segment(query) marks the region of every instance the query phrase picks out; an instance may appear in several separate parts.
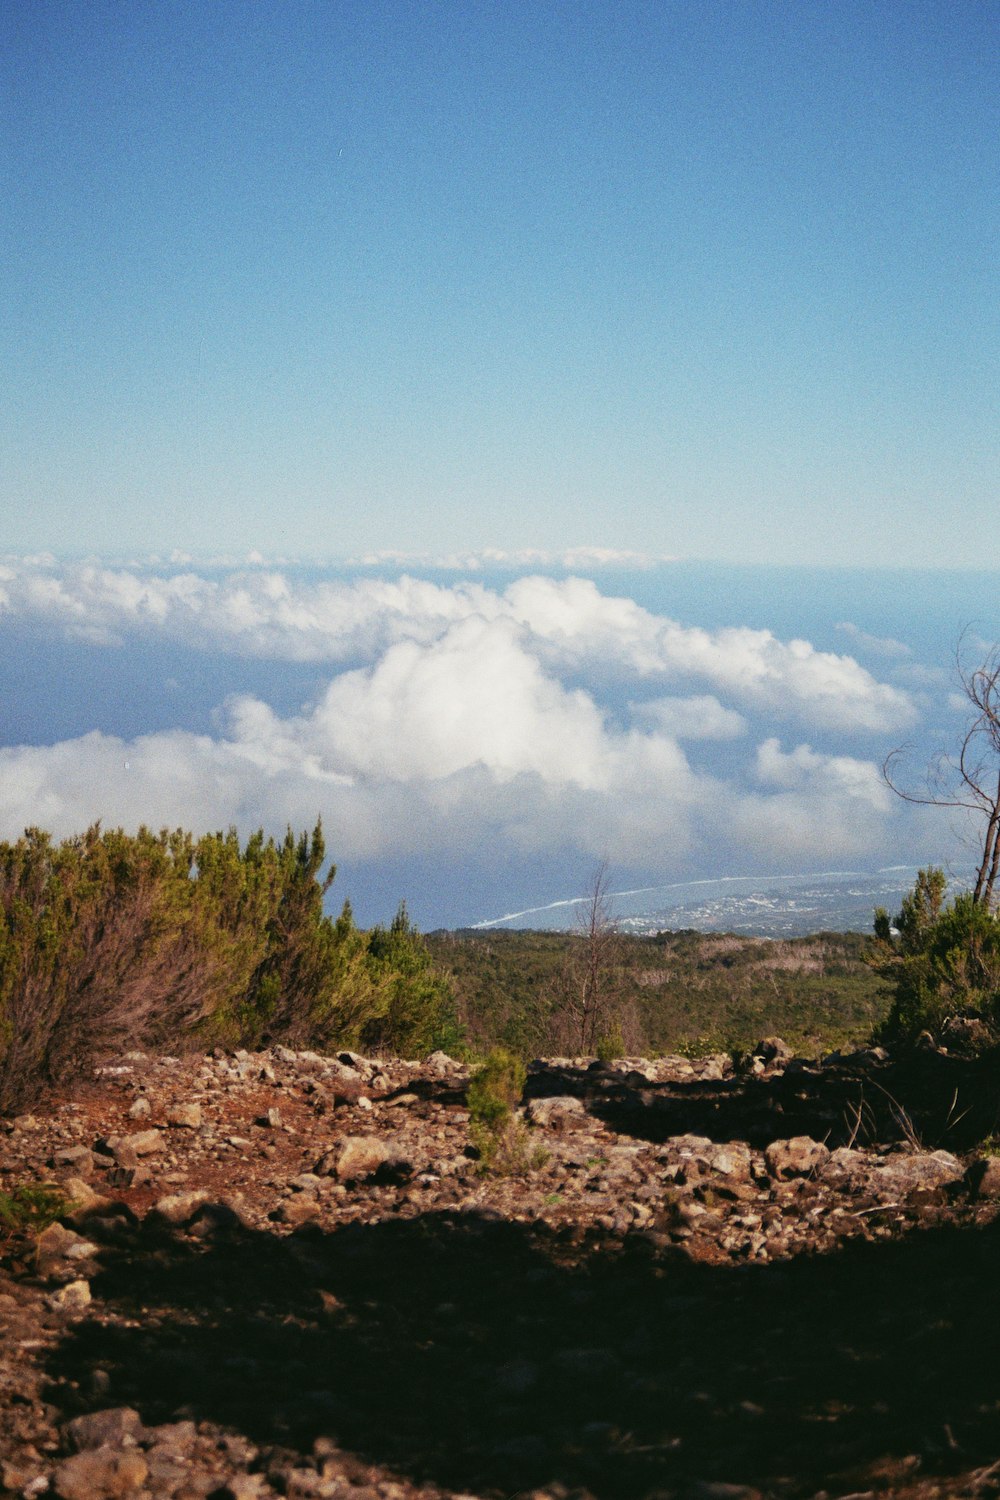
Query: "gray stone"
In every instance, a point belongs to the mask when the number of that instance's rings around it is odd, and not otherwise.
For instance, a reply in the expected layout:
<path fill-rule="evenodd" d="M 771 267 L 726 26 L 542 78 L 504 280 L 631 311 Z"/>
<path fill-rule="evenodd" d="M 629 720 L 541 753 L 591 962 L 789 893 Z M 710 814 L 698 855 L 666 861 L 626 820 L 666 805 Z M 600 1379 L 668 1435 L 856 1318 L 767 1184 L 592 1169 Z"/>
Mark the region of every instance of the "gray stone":
<path fill-rule="evenodd" d="M 202 1113 L 200 1104 L 196 1102 L 181 1102 L 172 1106 L 167 1115 L 167 1125 L 177 1128 L 196 1129 L 202 1125 Z"/>
<path fill-rule="evenodd" d="M 59 1313 L 70 1314 L 83 1312 L 91 1303 L 91 1292 L 89 1282 L 83 1278 L 70 1282 L 46 1298 L 46 1302 L 50 1309 Z"/>
<path fill-rule="evenodd" d="M 110 1445 L 79 1453 L 59 1465 L 53 1477 L 53 1490 L 63 1500 L 120 1500 L 142 1489 L 149 1472 L 145 1458 L 134 1449 L 121 1450 Z"/>
<path fill-rule="evenodd" d="M 158 1200 L 150 1211 L 150 1217 L 160 1220 L 173 1227 L 182 1227 L 191 1221 L 201 1207 L 209 1201 L 211 1195 L 206 1190 L 196 1189 L 184 1193 L 168 1195 Z"/>
<path fill-rule="evenodd" d="M 94 1159 L 92 1151 L 87 1147 L 80 1145 L 67 1147 L 57 1148 L 52 1157 L 52 1165 L 57 1168 L 70 1168 L 77 1175 L 83 1178 L 89 1178 L 94 1170 Z"/>
<path fill-rule="evenodd" d="M 317 1176 L 336 1176 L 339 1181 L 345 1183 L 364 1181 L 376 1177 L 399 1179 L 410 1175 L 413 1167 L 403 1155 L 376 1136 L 352 1136 L 343 1138 L 339 1146 L 321 1156 L 314 1169 Z"/>
<path fill-rule="evenodd" d="M 131 1166 L 136 1165 L 136 1159 L 156 1153 L 164 1149 L 164 1139 L 159 1131 L 151 1129 L 126 1136 L 110 1137 L 106 1144 L 111 1154 L 120 1165 Z"/>
<path fill-rule="evenodd" d="M 774 1180 L 811 1176 L 821 1170 L 829 1159 L 830 1153 L 828 1147 L 806 1135 L 773 1142 L 765 1149 L 765 1162 L 768 1173 Z"/>
<path fill-rule="evenodd" d="M 1000 1199 L 1000 1157 L 979 1158 L 971 1164 L 967 1174 L 970 1187 L 978 1199 Z"/>
<path fill-rule="evenodd" d="M 319 1211 L 315 1198 L 304 1194 L 298 1194 L 292 1198 L 285 1200 L 270 1216 L 273 1221 L 290 1225 L 294 1227 L 315 1219 Z"/>
<path fill-rule="evenodd" d="M 98 1448 L 106 1444 L 121 1444 L 127 1439 L 138 1440 L 144 1433 L 143 1423 L 138 1412 L 130 1407 L 116 1407 L 84 1414 L 73 1419 L 66 1425 L 66 1432 L 72 1447 L 78 1452 Z"/>
<path fill-rule="evenodd" d="M 575 1096 L 565 1095 L 531 1100 L 525 1112 L 531 1124 L 558 1133 L 569 1133 L 587 1129 L 590 1122 L 590 1118 L 582 1101 Z"/>
<path fill-rule="evenodd" d="M 965 1170 L 961 1162 L 950 1153 L 940 1150 L 932 1153 L 896 1154 L 885 1158 L 872 1173 L 870 1183 L 872 1190 L 887 1198 L 901 1199 L 916 1191 L 940 1188 L 959 1181 L 963 1178 Z"/>

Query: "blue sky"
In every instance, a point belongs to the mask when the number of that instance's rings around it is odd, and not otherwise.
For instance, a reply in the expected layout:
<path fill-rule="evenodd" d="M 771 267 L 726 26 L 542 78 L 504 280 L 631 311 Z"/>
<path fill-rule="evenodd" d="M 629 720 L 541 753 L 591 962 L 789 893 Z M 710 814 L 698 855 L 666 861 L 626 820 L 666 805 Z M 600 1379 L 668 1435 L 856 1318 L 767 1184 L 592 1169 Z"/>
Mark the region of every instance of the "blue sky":
<path fill-rule="evenodd" d="M 0 416 L 0 838 L 35 822 L 67 835 L 93 821 L 283 830 L 322 818 L 360 920 L 386 920 L 404 895 L 422 925 L 455 924 L 572 895 L 604 857 L 621 885 L 962 858 L 961 828 L 893 799 L 878 774 L 885 753 L 908 739 L 915 769 L 962 730 L 952 655 L 962 629 L 973 657 L 1000 638 L 997 512 L 1000 4 L 963 0 L 488 3 L 10 0 L 0 16 L 3 224 L 0 234 L 0 350 L 10 394 Z"/>
<path fill-rule="evenodd" d="M 598 546 L 734 562 L 996 566 L 999 6 L 979 3 L 633 3 L 608 4 L 148 3 L 10 3 L 2 14 L 4 362 L 13 396 L 2 419 L 3 545 L 13 552 L 211 554 L 334 558 L 375 552 Z"/>

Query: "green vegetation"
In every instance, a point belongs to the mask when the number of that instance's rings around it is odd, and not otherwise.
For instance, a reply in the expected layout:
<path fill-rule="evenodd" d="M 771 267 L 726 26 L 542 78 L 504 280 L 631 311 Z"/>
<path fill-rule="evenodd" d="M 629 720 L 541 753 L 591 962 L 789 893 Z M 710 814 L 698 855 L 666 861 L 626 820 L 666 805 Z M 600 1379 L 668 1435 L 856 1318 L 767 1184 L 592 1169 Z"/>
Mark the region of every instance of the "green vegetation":
<path fill-rule="evenodd" d="M 6 1242 L 16 1235 L 31 1235 L 37 1237 L 50 1225 L 56 1222 L 68 1209 L 68 1202 L 59 1190 L 49 1184 L 17 1184 L 8 1191 L 0 1192 L 0 1236 Z"/>
<path fill-rule="evenodd" d="M 945 905 L 946 875 L 939 869 L 920 870 L 913 890 L 905 899 L 893 924 L 881 907 L 875 914 L 875 940 L 870 959 L 874 971 L 892 984 L 892 1005 L 881 1032 L 886 1041 L 909 1041 L 925 1030 L 937 1038 L 948 1019 L 961 1012 L 976 1014 L 991 1028 L 1000 1020 L 1000 918 L 987 900 L 965 891 Z"/>
<path fill-rule="evenodd" d="M 883 978 L 864 961 L 871 942 L 861 934 L 823 933 L 805 938 L 774 940 L 684 931 L 648 937 L 617 935 L 615 1016 L 601 1051 L 702 1054 L 713 1051 L 745 1051 L 765 1034 L 778 1034 L 804 1055 L 864 1044 L 886 1015 L 890 998 Z M 439 968 L 448 976 L 470 1046 L 481 1053 L 499 1045 L 525 1058 L 563 1051 L 567 1033 L 560 1007 L 568 961 L 586 940 L 576 933 L 475 930 L 427 935 L 427 945 Z M 625 1017 L 623 1048 L 613 1030 L 618 1017 Z"/>
<path fill-rule="evenodd" d="M 367 932 L 366 970 L 379 989 L 379 1003 L 360 1032 L 360 1044 L 367 1050 L 382 1051 L 405 1057 L 423 1056 L 437 1048 L 450 1052 L 461 1050 L 464 1034 L 458 1022 L 450 986 L 435 967 L 425 941 L 410 922 L 404 902 L 388 928 L 376 927 Z"/>
<path fill-rule="evenodd" d="M 261 1045 L 278 1040 L 302 1047 L 362 1046 L 414 1055 L 459 1040 L 448 984 L 434 970 L 422 939 L 402 909 L 389 928 L 363 933 L 356 927 L 348 904 L 334 921 L 322 909 L 336 871 L 321 876 L 325 852 L 320 824 L 311 835 L 288 833 L 281 843 L 256 832 L 243 847 L 234 829 L 196 838 L 182 830 L 129 834 L 92 827 L 84 835 L 57 843 L 35 828 L 14 843 L 0 843 L 0 1114 L 24 1107 L 46 1087 L 67 1080 L 102 1054 L 125 1045 Z"/>
<path fill-rule="evenodd" d="M 479 1152 L 483 1169 L 512 1174 L 525 1170 L 530 1164 L 526 1129 L 514 1114 L 522 1096 L 527 1076 L 523 1062 L 506 1050 L 498 1048 L 491 1051 L 483 1065 L 470 1080 L 468 1095 L 470 1122 L 470 1139 Z"/>

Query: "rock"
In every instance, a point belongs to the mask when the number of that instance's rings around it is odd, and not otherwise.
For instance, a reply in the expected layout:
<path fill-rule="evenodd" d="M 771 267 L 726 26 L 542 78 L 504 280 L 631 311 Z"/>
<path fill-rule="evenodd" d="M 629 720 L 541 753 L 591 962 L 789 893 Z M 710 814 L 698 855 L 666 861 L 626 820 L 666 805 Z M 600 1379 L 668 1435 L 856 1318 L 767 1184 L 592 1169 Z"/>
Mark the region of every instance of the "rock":
<path fill-rule="evenodd" d="M 775 1065 L 779 1066 L 791 1060 L 794 1055 L 793 1049 L 778 1036 L 768 1036 L 757 1042 L 750 1053 L 751 1057 L 759 1060 L 769 1066 Z"/>
<path fill-rule="evenodd" d="M 136 1161 L 135 1165 L 116 1165 L 107 1174 L 107 1186 L 120 1189 L 140 1186 L 152 1180 L 152 1173 L 149 1167 Z"/>
<path fill-rule="evenodd" d="M 61 1185 L 62 1190 L 70 1205 L 70 1212 L 65 1216 L 71 1224 L 75 1225 L 85 1216 L 109 1205 L 112 1200 L 94 1191 L 86 1182 L 76 1177 L 68 1177 Z"/>
<path fill-rule="evenodd" d="M 531 1124 L 558 1133 L 569 1133 L 588 1128 L 590 1119 L 583 1101 L 571 1094 L 530 1100 L 525 1112 Z"/>
<path fill-rule="evenodd" d="M 871 1189 L 887 1199 L 904 1199 L 917 1190 L 943 1187 L 961 1180 L 965 1174 L 964 1166 L 950 1153 L 941 1150 L 931 1153 L 895 1154 L 884 1159 L 871 1174 L 870 1183 Z"/>
<path fill-rule="evenodd" d="M 862 1183 L 871 1169 L 870 1157 L 864 1152 L 849 1147 L 839 1147 L 831 1152 L 827 1160 L 818 1171 L 817 1175 L 822 1181 L 837 1185 L 856 1186 Z"/>
<path fill-rule="evenodd" d="M 200 1104 L 196 1102 L 182 1102 L 175 1104 L 167 1113 L 167 1124 L 175 1128 L 196 1129 L 202 1125 L 202 1113 Z"/>
<path fill-rule="evenodd" d="M 36 1241 L 36 1263 L 39 1273 L 43 1276 L 50 1275 L 57 1265 L 68 1260 L 82 1260 L 98 1253 L 98 1246 L 58 1223 L 53 1223 L 39 1234 Z"/>
<path fill-rule="evenodd" d="M 294 1197 L 286 1200 L 269 1216 L 272 1221 L 297 1226 L 317 1218 L 319 1210 L 317 1202 L 313 1197 L 303 1194 L 298 1194 Z"/>
<path fill-rule="evenodd" d="M 991 1045 L 995 1040 L 988 1025 L 980 1017 L 973 1015 L 959 1015 L 948 1019 L 941 1032 L 941 1040 L 949 1051 L 965 1054 L 974 1054 Z"/>
<path fill-rule="evenodd" d="M 765 1164 L 769 1175 L 774 1179 L 784 1179 L 810 1176 L 820 1170 L 829 1159 L 830 1153 L 828 1147 L 806 1135 L 773 1142 L 765 1149 Z"/>
<path fill-rule="evenodd" d="M 110 1153 L 119 1164 L 125 1166 L 135 1166 L 135 1159 L 156 1153 L 164 1149 L 164 1139 L 159 1131 L 151 1129 L 126 1136 L 112 1137 L 107 1140 L 106 1145 Z"/>
<path fill-rule="evenodd" d="M 55 1312 L 69 1314 L 81 1312 L 91 1304 L 91 1292 L 89 1282 L 83 1279 L 70 1282 L 46 1298 L 47 1306 Z"/>
<path fill-rule="evenodd" d="M 11 1462 L 3 1459 L 0 1463 L 0 1490 L 23 1495 L 27 1492 L 38 1495 L 48 1489 L 48 1482 L 43 1477 L 39 1485 L 37 1469 Z"/>
<path fill-rule="evenodd" d="M 187 1232 L 199 1239 L 207 1238 L 218 1231 L 239 1229 L 247 1227 L 247 1219 L 234 1202 L 210 1201 L 201 1205 L 187 1226 Z"/>
<path fill-rule="evenodd" d="M 54 1168 L 69 1168 L 82 1179 L 88 1179 L 94 1172 L 94 1161 L 93 1152 L 87 1147 L 81 1145 L 56 1149 L 51 1159 Z"/>
<path fill-rule="evenodd" d="M 325 1086 L 325 1094 L 332 1107 L 354 1106 L 360 1102 L 363 1088 L 360 1078 L 333 1074 Z"/>
<path fill-rule="evenodd" d="M 987 1200 L 1000 1198 L 1000 1157 L 979 1158 L 973 1162 L 968 1169 L 967 1176 L 970 1188 L 977 1198 Z"/>
<path fill-rule="evenodd" d="M 121 1450 L 110 1445 L 79 1453 L 59 1465 L 53 1478 L 53 1490 L 63 1500 L 119 1500 L 123 1497 L 134 1494 L 142 1488 L 149 1472 L 148 1465 L 144 1457 L 133 1449 Z"/>
<path fill-rule="evenodd" d="M 412 1166 L 401 1153 L 376 1136 L 353 1136 L 344 1138 L 338 1147 L 322 1156 L 314 1168 L 317 1176 L 335 1175 L 340 1182 L 347 1183 L 363 1181 L 377 1177 L 383 1180 L 399 1180 L 412 1174 Z"/>
<path fill-rule="evenodd" d="M 196 1189 L 184 1193 L 168 1195 L 158 1200 L 150 1211 L 147 1220 L 160 1221 L 172 1227 L 182 1227 L 191 1221 L 201 1207 L 209 1201 L 211 1195 L 206 1190 Z"/>
<path fill-rule="evenodd" d="M 144 1095 L 140 1095 L 135 1099 L 128 1112 L 130 1118 L 138 1120 L 148 1118 L 151 1112 L 151 1107 L 148 1098 Z"/>
<path fill-rule="evenodd" d="M 117 1407 L 88 1413 L 72 1419 L 66 1426 L 66 1432 L 72 1447 L 78 1452 L 112 1444 L 120 1445 L 127 1439 L 138 1440 L 145 1430 L 138 1412 L 130 1407 Z"/>
<path fill-rule="evenodd" d="M 436 1050 L 429 1055 L 423 1064 L 422 1071 L 433 1076 L 442 1077 L 461 1068 L 461 1064 L 441 1050 Z"/>

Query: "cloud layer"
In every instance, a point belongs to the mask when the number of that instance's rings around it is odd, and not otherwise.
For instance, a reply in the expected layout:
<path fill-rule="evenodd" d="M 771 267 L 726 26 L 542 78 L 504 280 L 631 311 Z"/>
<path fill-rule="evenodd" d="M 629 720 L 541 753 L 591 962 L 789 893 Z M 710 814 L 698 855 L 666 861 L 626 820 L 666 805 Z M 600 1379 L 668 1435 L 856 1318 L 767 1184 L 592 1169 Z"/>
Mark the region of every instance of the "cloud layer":
<path fill-rule="evenodd" d="M 709 631 L 680 624 L 580 578 L 521 577 L 500 591 L 466 579 L 447 586 L 410 577 L 308 580 L 267 569 L 213 575 L 81 565 L 63 568 L 43 561 L 0 568 L 0 618 L 112 647 L 152 637 L 212 652 L 327 665 L 327 687 L 298 713 L 282 714 L 256 693 L 228 699 L 210 736 L 176 729 L 124 739 L 97 731 L 53 745 L 0 748 L 0 832 L 10 837 L 34 822 L 66 835 L 100 816 L 107 823 L 280 828 L 307 825 L 321 812 L 337 857 L 359 865 L 401 857 L 461 861 L 480 880 L 492 863 L 558 855 L 569 863 L 608 856 L 619 869 L 659 876 L 682 869 L 877 855 L 894 808 L 878 773 L 882 743 L 869 759 L 848 754 L 830 740 L 899 734 L 916 716 L 908 694 L 877 680 L 853 659 L 747 627 Z"/>
<path fill-rule="evenodd" d="M 244 656 L 335 664 L 372 659 L 401 642 L 430 647 L 460 623 L 518 627 L 523 648 L 553 673 L 615 673 L 666 684 L 703 684 L 741 704 L 818 726 L 873 733 L 896 731 L 912 724 L 916 713 L 906 692 L 878 681 L 851 656 L 819 651 L 805 640 L 779 641 L 770 631 L 736 627 L 710 632 L 649 612 L 629 598 L 604 595 L 590 579 L 527 576 L 500 592 L 468 580 L 447 586 L 404 575 L 396 579 L 354 578 L 309 582 L 279 571 L 257 570 L 209 576 L 192 572 L 165 574 L 87 564 L 65 567 L 10 562 L 0 565 L 0 618 L 40 623 L 97 644 L 116 645 L 133 635 L 158 636 L 208 651 L 234 652 Z"/>

